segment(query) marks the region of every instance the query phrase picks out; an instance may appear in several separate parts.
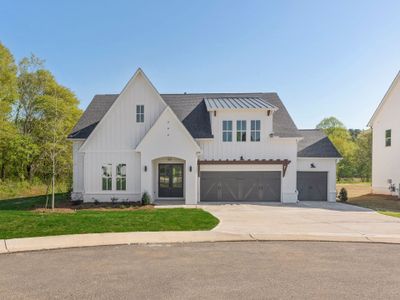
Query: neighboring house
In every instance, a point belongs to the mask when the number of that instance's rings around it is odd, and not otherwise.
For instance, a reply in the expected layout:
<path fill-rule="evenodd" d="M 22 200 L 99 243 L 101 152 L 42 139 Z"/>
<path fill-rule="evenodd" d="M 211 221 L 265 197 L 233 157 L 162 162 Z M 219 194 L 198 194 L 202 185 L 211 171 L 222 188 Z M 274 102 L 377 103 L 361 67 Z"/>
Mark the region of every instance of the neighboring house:
<path fill-rule="evenodd" d="M 382 194 L 388 194 L 399 195 L 400 181 L 400 160 L 399 162 L 400 147 L 400 72 L 399 72 L 381 101 L 368 124 L 372 129 L 372 189 L 373 193 Z"/>
<path fill-rule="evenodd" d="M 336 201 L 336 164 L 340 155 L 324 134 L 318 130 L 298 130 L 286 109 L 276 93 L 216 93 L 194 94 L 160 94 L 139 68 L 119 95 L 96 95 L 69 136 L 73 143 L 73 199 L 88 201 L 139 201 L 146 191 L 153 201 L 184 200 L 186 204 L 195 204 L 201 201 L 251 201 L 278 201 L 292 203 L 301 200 L 311 200 Z"/>

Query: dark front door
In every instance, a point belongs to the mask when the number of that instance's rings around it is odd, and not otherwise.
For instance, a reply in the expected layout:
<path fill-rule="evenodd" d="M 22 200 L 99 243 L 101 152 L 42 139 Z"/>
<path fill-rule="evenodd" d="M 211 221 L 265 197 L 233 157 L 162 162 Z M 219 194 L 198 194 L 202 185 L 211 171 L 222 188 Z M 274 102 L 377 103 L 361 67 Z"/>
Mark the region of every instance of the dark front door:
<path fill-rule="evenodd" d="M 159 164 L 159 197 L 182 198 L 183 196 L 183 164 Z"/>

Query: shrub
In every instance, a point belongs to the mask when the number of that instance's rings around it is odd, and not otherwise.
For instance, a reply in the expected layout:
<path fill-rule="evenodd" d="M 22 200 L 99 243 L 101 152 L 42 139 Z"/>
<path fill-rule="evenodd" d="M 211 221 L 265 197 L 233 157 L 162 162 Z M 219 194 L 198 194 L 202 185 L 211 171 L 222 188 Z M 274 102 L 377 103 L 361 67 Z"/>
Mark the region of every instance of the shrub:
<path fill-rule="evenodd" d="M 144 192 L 141 200 L 142 204 L 142 205 L 146 205 L 150 204 L 150 197 L 147 192 Z"/>
<path fill-rule="evenodd" d="M 340 201 L 345 202 L 348 200 L 348 196 L 347 191 L 345 188 L 341 188 L 340 193 L 339 191 L 338 197 Z"/>

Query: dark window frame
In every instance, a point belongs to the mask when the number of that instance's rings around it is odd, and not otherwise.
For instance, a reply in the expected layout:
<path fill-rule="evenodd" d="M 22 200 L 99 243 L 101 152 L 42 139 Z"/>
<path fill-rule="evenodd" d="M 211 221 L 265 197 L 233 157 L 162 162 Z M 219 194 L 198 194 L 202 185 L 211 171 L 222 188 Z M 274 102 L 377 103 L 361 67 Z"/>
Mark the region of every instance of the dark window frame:
<path fill-rule="evenodd" d="M 245 120 L 237 120 L 236 123 L 236 141 L 239 142 L 246 142 L 247 136 L 246 138 L 247 132 L 247 121 Z"/>
<path fill-rule="evenodd" d="M 251 120 L 251 130 L 250 141 L 253 142 L 260 142 L 261 138 L 261 120 Z"/>
<path fill-rule="evenodd" d="M 387 129 L 386 131 L 385 129 L 385 145 L 386 147 L 390 147 L 391 145 L 392 130 L 391 129 Z"/>
<path fill-rule="evenodd" d="M 144 123 L 144 105 L 142 104 L 138 105 L 136 105 L 136 123 Z"/>
<path fill-rule="evenodd" d="M 225 142 L 232 142 L 233 123 L 232 120 L 223 120 L 222 123 L 222 141 Z"/>

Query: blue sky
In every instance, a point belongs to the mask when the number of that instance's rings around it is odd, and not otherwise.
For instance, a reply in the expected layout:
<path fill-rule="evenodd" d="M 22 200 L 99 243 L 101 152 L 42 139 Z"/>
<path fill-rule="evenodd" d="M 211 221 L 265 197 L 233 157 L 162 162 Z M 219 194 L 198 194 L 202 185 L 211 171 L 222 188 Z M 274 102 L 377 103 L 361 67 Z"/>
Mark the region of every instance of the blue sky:
<path fill-rule="evenodd" d="M 52 71 L 60 83 L 72 89 L 81 101 L 81 107 L 85 109 L 95 93 L 119 93 L 138 66 L 143 69 L 160 93 L 179 92 L 240 92 L 277 91 L 299 128 L 313 128 L 322 118 L 333 115 L 339 118 L 350 128 L 363 128 L 400 68 L 400 1 L 172 1 L 15 1 L 0 1 L 0 41 L 10 49 L 17 60 L 32 53 L 46 60 L 46 67 Z"/>

